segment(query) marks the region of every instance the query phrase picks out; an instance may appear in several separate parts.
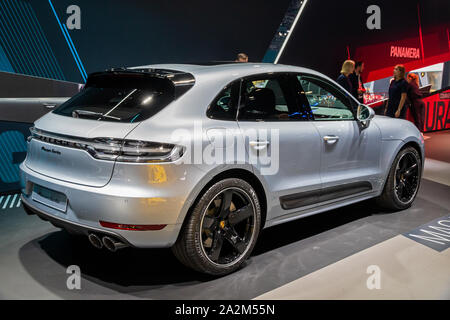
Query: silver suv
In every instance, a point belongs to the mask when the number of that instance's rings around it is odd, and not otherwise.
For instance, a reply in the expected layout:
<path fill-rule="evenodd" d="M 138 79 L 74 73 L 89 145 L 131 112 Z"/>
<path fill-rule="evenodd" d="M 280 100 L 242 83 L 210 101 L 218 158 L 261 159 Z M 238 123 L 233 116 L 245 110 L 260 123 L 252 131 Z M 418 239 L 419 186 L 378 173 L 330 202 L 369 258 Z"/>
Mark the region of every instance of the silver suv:
<path fill-rule="evenodd" d="M 59 107 L 36 121 L 29 138 L 27 158 L 21 165 L 22 200 L 27 213 L 34 214 L 70 232 L 87 235 L 93 246 L 114 251 L 127 246 L 143 248 L 170 247 L 181 262 L 196 270 L 215 275 L 226 274 L 239 268 L 252 252 L 261 229 L 371 198 L 387 209 L 400 210 L 410 207 L 419 189 L 424 157 L 424 145 L 422 135 L 411 122 L 374 115 L 373 109 L 359 103 L 340 86 L 322 74 L 305 68 L 268 64 L 233 63 L 217 65 L 156 65 L 112 70 L 91 74 L 81 92 Z"/>

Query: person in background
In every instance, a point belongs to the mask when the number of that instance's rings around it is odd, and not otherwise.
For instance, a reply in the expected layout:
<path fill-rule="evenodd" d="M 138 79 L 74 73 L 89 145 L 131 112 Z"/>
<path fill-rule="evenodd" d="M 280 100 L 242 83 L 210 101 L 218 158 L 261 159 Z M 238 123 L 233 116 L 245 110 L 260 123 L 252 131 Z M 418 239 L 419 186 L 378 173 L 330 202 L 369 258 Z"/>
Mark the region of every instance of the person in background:
<path fill-rule="evenodd" d="M 248 55 L 244 53 L 239 53 L 237 56 L 237 57 L 235 61 L 236 62 L 244 63 L 248 62 Z"/>
<path fill-rule="evenodd" d="M 353 88 L 350 78 L 349 80 L 350 73 L 351 75 L 354 71 L 355 67 L 355 62 L 352 60 L 347 60 L 343 63 L 340 76 L 337 79 L 337 83 L 339 84 L 350 93 L 352 93 L 353 89 Z"/>
<path fill-rule="evenodd" d="M 389 88 L 389 97 L 388 102 L 386 106 L 384 114 L 390 117 L 394 118 L 398 118 L 405 119 L 406 115 L 407 108 L 404 108 L 407 97 L 407 92 L 408 84 L 405 78 L 405 67 L 402 65 L 396 65 L 393 72 L 394 78 L 391 82 Z"/>
<path fill-rule="evenodd" d="M 352 84 L 352 94 L 360 103 L 364 103 L 364 97 L 363 95 L 366 91 L 363 85 L 363 83 L 361 77 L 361 73 L 363 72 L 364 68 L 364 62 L 362 61 L 357 61 L 355 64 L 355 71 L 349 75 L 349 78 Z"/>
<path fill-rule="evenodd" d="M 424 124 L 424 116 L 425 104 L 422 99 L 422 95 L 419 88 L 419 79 L 418 75 L 410 72 L 407 76 L 408 87 L 407 88 L 407 98 L 409 103 L 410 111 L 416 126 L 422 133 Z"/>

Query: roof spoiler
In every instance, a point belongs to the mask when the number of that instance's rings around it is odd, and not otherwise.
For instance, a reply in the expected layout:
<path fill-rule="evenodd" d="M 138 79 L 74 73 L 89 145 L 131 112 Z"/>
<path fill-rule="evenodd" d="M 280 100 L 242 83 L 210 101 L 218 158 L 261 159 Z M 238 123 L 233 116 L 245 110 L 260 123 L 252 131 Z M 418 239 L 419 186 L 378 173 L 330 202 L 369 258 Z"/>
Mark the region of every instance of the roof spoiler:
<path fill-rule="evenodd" d="M 150 86 L 156 89 L 174 90 L 175 98 L 181 95 L 192 87 L 195 83 L 195 79 L 193 75 L 189 73 L 174 70 L 156 69 L 137 69 L 116 68 L 105 71 L 93 73 L 89 75 L 85 87 L 108 86 L 113 87 L 120 83 L 121 86 L 133 88 L 140 88 L 144 89 Z"/>

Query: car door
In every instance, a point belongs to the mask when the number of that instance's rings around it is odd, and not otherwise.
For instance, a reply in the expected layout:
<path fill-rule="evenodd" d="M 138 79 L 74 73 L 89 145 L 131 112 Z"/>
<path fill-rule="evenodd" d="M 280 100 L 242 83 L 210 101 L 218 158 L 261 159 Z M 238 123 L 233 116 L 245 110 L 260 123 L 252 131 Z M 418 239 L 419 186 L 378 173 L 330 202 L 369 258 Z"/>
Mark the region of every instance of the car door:
<path fill-rule="evenodd" d="M 347 197 L 352 197 L 360 194 L 372 192 L 378 185 L 381 177 L 380 162 L 381 135 L 377 126 L 373 125 L 362 129 L 356 118 L 357 103 L 344 91 L 330 81 L 316 75 L 302 74 L 297 76 L 306 98 L 312 110 L 314 117 L 313 123 L 320 136 L 321 156 L 321 172 L 322 190 L 320 201 L 333 201 Z"/>
<path fill-rule="evenodd" d="M 252 163 L 255 172 L 265 183 L 265 187 L 271 196 L 268 200 L 268 220 L 297 211 L 301 207 L 317 204 L 317 190 L 321 189 L 320 172 L 320 155 L 321 149 L 319 133 L 310 119 L 312 115 L 308 110 L 302 108 L 292 84 L 296 82 L 292 76 L 285 74 L 265 74 L 248 78 L 242 80 L 240 103 L 238 111 L 238 123 L 245 141 L 250 163 Z M 309 196 L 298 198 L 299 194 Z"/>

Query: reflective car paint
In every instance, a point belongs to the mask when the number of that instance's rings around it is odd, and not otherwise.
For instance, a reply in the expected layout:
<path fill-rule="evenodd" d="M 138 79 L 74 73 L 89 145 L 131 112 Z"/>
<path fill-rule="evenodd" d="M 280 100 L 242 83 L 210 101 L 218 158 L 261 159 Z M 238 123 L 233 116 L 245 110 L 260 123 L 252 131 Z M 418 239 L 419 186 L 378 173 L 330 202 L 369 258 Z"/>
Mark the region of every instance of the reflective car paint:
<path fill-rule="evenodd" d="M 145 67 L 180 70 L 194 74 L 196 82 L 194 86 L 183 96 L 152 117 L 142 122 L 128 123 L 103 122 L 59 116 L 51 113 L 38 120 L 35 125 L 38 129 L 60 134 L 86 138 L 109 137 L 123 139 L 155 141 L 168 144 L 174 129 L 184 129 L 191 132 L 195 122 L 201 121 L 203 133 L 196 137 L 202 147 L 210 145 L 213 130 L 236 129 L 236 139 L 246 139 L 241 133 L 248 125 L 280 129 L 280 171 L 278 175 L 263 175 L 259 167 L 248 162 L 248 152 L 231 163 L 207 164 L 203 163 L 183 164 L 172 162 L 157 164 L 112 162 L 106 165 L 91 158 L 73 154 L 74 161 L 58 166 L 33 153 L 40 151 L 37 142 L 31 141 L 27 158 L 21 166 L 23 201 L 41 211 L 60 219 L 118 235 L 132 245 L 138 247 L 170 247 L 176 240 L 182 224 L 190 208 L 205 186 L 217 175 L 231 169 L 245 170 L 259 180 L 264 189 L 267 211 L 266 227 L 335 208 L 376 196 L 381 193 L 390 165 L 398 150 L 408 142 L 416 143 L 420 148 L 423 157 L 423 144 L 414 125 L 400 120 L 375 117 L 368 128 L 361 130 L 356 120 L 316 122 L 284 122 L 281 126 L 275 122 L 249 123 L 208 119 L 206 115 L 207 107 L 224 87 L 237 79 L 251 75 L 281 72 L 306 73 L 321 77 L 342 90 L 334 81 L 316 72 L 303 68 L 269 64 L 231 64 L 215 66 L 178 65 L 154 65 Z M 372 190 L 358 194 L 287 210 L 280 206 L 280 196 L 320 189 L 358 181 L 369 181 L 372 185 Z M 69 200 L 67 213 L 62 213 L 32 200 L 27 185 L 31 182 L 65 194 Z M 109 230 L 101 226 L 99 220 L 128 224 L 167 224 L 164 229 L 156 231 Z M 323 138 L 331 134 L 340 136 L 339 147 L 328 151 Z M 63 148 L 49 144 L 49 148 L 62 152 L 67 152 Z"/>

